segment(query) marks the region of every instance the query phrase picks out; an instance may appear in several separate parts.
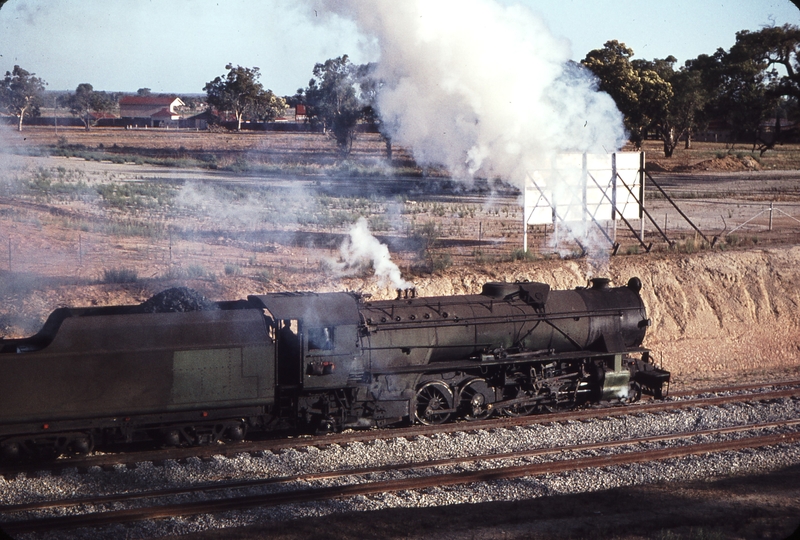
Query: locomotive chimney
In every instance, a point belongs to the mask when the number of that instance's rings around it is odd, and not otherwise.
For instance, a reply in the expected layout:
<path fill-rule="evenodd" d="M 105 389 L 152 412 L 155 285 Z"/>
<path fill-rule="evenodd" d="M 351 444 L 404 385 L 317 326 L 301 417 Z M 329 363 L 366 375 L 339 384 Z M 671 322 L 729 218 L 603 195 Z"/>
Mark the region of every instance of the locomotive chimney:
<path fill-rule="evenodd" d="M 397 300 L 403 299 L 407 299 L 411 298 L 412 299 L 416 297 L 416 288 L 412 286 L 413 287 L 401 288 L 396 288 L 397 296 Z"/>
<path fill-rule="evenodd" d="M 590 281 L 592 290 L 604 290 L 609 288 L 610 279 L 606 278 L 592 278 Z"/>

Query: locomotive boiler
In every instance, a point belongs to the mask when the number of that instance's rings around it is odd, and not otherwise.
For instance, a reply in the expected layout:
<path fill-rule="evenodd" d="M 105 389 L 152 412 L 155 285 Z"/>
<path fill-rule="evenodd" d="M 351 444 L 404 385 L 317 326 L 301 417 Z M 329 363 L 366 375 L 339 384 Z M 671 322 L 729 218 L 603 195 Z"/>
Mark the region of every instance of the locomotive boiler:
<path fill-rule="evenodd" d="M 155 308 L 150 304 L 93 308 L 60 308 L 52 313 L 39 333 L 29 338 L 0 340 L 0 448 L 4 457 L 85 452 L 100 444 L 155 440 L 168 445 L 199 444 L 244 438 L 248 430 L 308 429 L 330 431 L 414 422 L 432 424 L 458 419 L 475 420 L 499 414 L 516 416 L 604 401 L 635 401 L 644 393 L 660 398 L 668 387 L 670 374 L 654 365 L 642 344 L 649 321 L 640 295 L 641 281 L 633 277 L 625 286 L 611 287 L 607 279 L 594 279 L 589 287 L 559 291 L 543 283 L 487 283 L 480 294 L 421 298 L 412 291 L 401 291 L 395 300 L 374 301 L 356 293 L 276 293 L 250 296 L 245 300 Z"/>

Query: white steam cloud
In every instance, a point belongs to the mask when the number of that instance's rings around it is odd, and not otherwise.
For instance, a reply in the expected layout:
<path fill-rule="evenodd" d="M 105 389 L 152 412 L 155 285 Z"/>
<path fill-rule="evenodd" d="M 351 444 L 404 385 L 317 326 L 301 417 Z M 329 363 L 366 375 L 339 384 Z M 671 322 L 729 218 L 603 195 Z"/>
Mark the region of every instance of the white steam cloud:
<path fill-rule="evenodd" d="M 214 222 L 234 224 L 246 227 L 255 228 L 262 224 L 264 216 L 267 212 L 262 201 L 258 200 L 256 196 L 252 195 L 245 199 L 238 199 L 234 201 L 223 198 L 213 185 L 189 182 L 182 186 L 175 197 L 176 206 L 207 214 Z"/>
<path fill-rule="evenodd" d="M 621 114 L 610 95 L 598 91 L 593 73 L 570 60 L 570 44 L 566 39 L 555 37 L 531 9 L 518 5 L 503 5 L 495 0 L 311 0 L 320 13 L 352 18 L 379 53 L 374 77 L 383 82 L 376 101 L 385 132 L 395 143 L 410 149 L 421 165 L 445 165 L 455 178 L 469 181 L 476 177 L 499 178 L 523 189 L 526 181 L 536 170 L 551 168 L 560 153 L 610 153 L 621 149 L 627 139 Z M 560 200 L 575 200 L 581 213 L 582 176 L 580 170 L 548 178 L 540 188 L 561 195 Z M 603 256 L 609 244 L 581 222 L 558 226 L 582 244 L 590 257 Z"/>
<path fill-rule="evenodd" d="M 394 142 L 412 149 L 420 164 L 444 164 L 456 177 L 468 179 L 474 176 L 499 177 L 521 187 L 526 175 L 560 152 L 612 152 L 622 147 L 626 139 L 621 115 L 609 95 L 597 91 L 590 71 L 570 62 L 570 44 L 565 40 L 554 37 L 541 19 L 525 6 L 503 6 L 493 0 L 371 0 L 320 0 L 323 7 L 355 20 L 363 32 L 375 38 L 380 52 L 375 77 L 385 82 L 378 96 L 378 110 Z"/>
<path fill-rule="evenodd" d="M 405 289 L 413 287 L 411 283 L 402 279 L 400 269 L 391 259 L 388 247 L 380 242 L 370 233 L 366 219 L 361 217 L 349 231 L 349 235 L 340 247 L 340 255 L 342 262 L 334 263 L 334 268 L 343 274 L 347 274 L 366 269 L 371 265 L 377 278 L 381 284 L 389 284 L 396 289 Z"/>

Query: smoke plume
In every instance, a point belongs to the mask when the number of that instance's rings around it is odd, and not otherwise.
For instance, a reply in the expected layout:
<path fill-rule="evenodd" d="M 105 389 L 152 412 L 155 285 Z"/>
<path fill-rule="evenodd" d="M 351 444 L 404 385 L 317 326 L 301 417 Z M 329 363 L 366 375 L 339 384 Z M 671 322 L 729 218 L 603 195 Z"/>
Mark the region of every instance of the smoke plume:
<path fill-rule="evenodd" d="M 375 77 L 383 82 L 377 105 L 386 130 L 395 143 L 410 148 L 421 164 L 444 164 L 455 177 L 467 179 L 477 176 L 498 177 L 520 186 L 528 172 L 561 152 L 613 152 L 626 141 L 621 115 L 609 95 L 597 91 L 590 72 L 569 61 L 570 43 L 551 34 L 543 21 L 525 6 L 504 6 L 493 0 L 377 0 L 366 2 L 355 0 L 321 0 L 327 9 L 354 19 L 364 33 L 375 38 L 380 53 Z"/>
<path fill-rule="evenodd" d="M 340 247 L 340 256 L 343 262 L 335 263 L 336 268 L 340 273 L 346 274 L 365 269 L 371 265 L 381 284 L 391 284 L 392 288 L 399 289 L 405 289 L 414 286 L 401 278 L 400 268 L 391 260 L 388 247 L 378 240 L 370 233 L 366 219 L 361 217 L 349 231 L 349 235 Z"/>
<path fill-rule="evenodd" d="M 535 12 L 521 5 L 504 5 L 495 0 L 313 0 L 320 12 L 353 19 L 364 34 L 372 38 L 378 57 L 374 77 L 382 82 L 376 103 L 385 133 L 394 143 L 409 148 L 421 165 L 444 165 L 455 178 L 469 181 L 476 177 L 499 178 L 522 189 L 535 170 L 551 169 L 561 153 L 611 153 L 621 148 L 626 140 L 622 117 L 610 95 L 598 91 L 594 76 L 586 69 L 570 60 L 570 44 L 566 39 L 555 37 Z M 539 187 L 551 193 L 560 193 L 560 200 L 577 200 L 576 212 L 583 212 L 580 195 L 584 180 L 579 169 L 548 176 Z M 591 257 L 604 255 L 610 245 L 579 222 L 558 226 L 581 243 Z"/>

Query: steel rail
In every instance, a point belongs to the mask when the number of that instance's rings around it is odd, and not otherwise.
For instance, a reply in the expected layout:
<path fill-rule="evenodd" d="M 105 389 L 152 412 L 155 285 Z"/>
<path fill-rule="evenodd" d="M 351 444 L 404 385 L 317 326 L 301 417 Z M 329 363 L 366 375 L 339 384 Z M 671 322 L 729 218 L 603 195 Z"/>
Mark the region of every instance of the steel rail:
<path fill-rule="evenodd" d="M 670 392 L 670 397 L 682 397 L 706 394 L 714 394 L 752 390 L 770 387 L 789 386 L 796 386 L 800 385 L 800 380 L 794 379 L 789 380 L 754 383 L 750 383 L 735 385 L 710 387 L 692 390 L 687 390 L 674 392 Z"/>
<path fill-rule="evenodd" d="M 81 505 L 98 505 L 144 499 L 151 499 L 177 495 L 258 487 L 282 483 L 310 481 L 397 471 L 430 469 L 439 467 L 479 461 L 494 461 L 508 459 L 516 459 L 594 450 L 671 441 L 701 436 L 709 436 L 800 425 L 800 419 L 785 421 L 777 421 L 649 436 L 636 438 L 540 448 L 495 454 L 467 456 L 418 462 L 412 462 L 371 467 L 338 470 L 261 479 L 224 482 L 201 483 L 197 485 L 114 495 L 78 497 L 70 499 L 43 501 L 4 506 L 0 506 L 0 514 L 8 514 L 52 508 L 63 508 Z"/>
<path fill-rule="evenodd" d="M 403 437 L 427 436 L 443 433 L 500 429 L 558 422 L 581 421 L 611 417 L 722 405 L 729 403 L 770 400 L 791 397 L 800 397 L 800 380 L 756 385 L 745 385 L 696 391 L 691 394 L 731 392 L 778 386 L 793 386 L 797 387 L 759 393 L 727 395 L 677 401 L 652 401 L 515 417 L 507 417 L 431 425 L 415 425 L 406 427 L 347 432 L 315 436 L 303 436 L 181 448 L 174 448 L 58 459 L 49 463 L 36 463 L 33 467 L 24 465 L 7 466 L 0 469 L 0 474 L 8 478 L 20 472 L 28 473 L 44 470 L 61 470 L 67 468 L 87 469 L 91 467 L 108 467 L 150 461 L 160 463 L 169 460 L 184 460 L 190 458 L 210 458 L 217 455 L 228 456 L 244 453 L 269 452 L 312 446 L 324 447 L 336 444 L 345 444 Z"/>
<path fill-rule="evenodd" d="M 317 488 L 307 488 L 294 491 L 235 497 L 145 508 L 128 509 L 49 518 L 1 522 L 5 531 L 12 534 L 91 527 L 131 522 L 256 508 L 364 495 L 493 481 L 588 469 L 649 462 L 699 455 L 794 443 L 800 440 L 800 432 L 765 435 L 727 441 L 695 444 L 654 450 L 647 450 L 523 465 L 454 473 Z"/>

